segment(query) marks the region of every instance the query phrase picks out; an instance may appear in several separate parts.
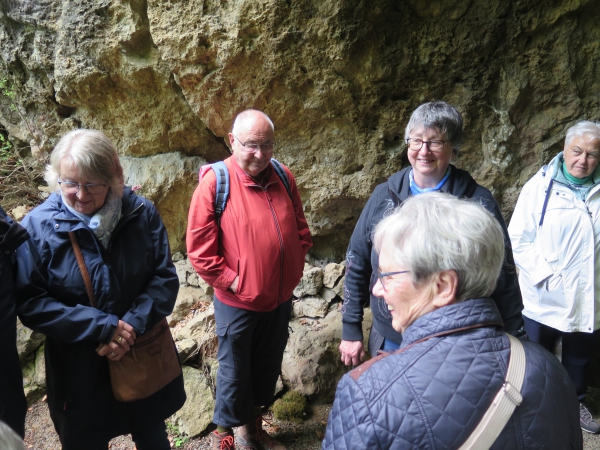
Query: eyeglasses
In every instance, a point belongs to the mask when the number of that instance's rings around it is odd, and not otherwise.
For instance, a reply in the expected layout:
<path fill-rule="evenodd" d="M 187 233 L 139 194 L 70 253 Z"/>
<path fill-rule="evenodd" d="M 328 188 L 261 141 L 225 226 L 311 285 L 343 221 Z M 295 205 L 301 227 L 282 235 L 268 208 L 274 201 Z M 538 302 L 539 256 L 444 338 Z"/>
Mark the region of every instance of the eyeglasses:
<path fill-rule="evenodd" d="M 103 193 L 107 184 L 86 184 L 84 185 L 72 182 L 62 181 L 57 181 L 62 191 L 69 194 L 73 194 L 78 193 L 81 188 L 84 188 L 87 193 L 91 195 L 98 195 Z"/>
<path fill-rule="evenodd" d="M 444 144 L 449 140 L 434 140 L 424 141 L 418 138 L 407 138 L 406 142 L 410 150 L 417 151 L 421 149 L 424 144 L 428 144 L 427 145 L 430 151 L 435 152 L 439 152 L 443 150 Z"/>
<path fill-rule="evenodd" d="M 275 144 L 275 143 L 258 144 L 254 143 L 247 143 L 241 142 L 237 136 L 233 135 L 236 140 L 245 148 L 252 152 L 256 152 L 260 150 L 266 153 L 273 151 Z"/>
<path fill-rule="evenodd" d="M 407 270 L 403 271 L 385 272 L 381 272 L 378 268 L 377 273 L 377 275 L 378 279 L 382 286 L 385 292 L 386 291 L 387 291 L 385 284 L 385 277 L 389 277 L 395 275 L 407 273 L 411 272 Z"/>

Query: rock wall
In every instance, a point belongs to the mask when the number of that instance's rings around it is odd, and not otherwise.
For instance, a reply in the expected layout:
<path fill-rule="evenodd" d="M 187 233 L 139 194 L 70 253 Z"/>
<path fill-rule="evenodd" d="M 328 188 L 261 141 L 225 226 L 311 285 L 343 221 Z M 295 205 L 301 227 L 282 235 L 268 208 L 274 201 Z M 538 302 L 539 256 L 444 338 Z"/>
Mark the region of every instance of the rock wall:
<path fill-rule="evenodd" d="M 242 109 L 253 107 L 265 110 L 276 122 L 277 156 L 296 174 L 315 242 L 314 256 L 341 261 L 355 221 L 374 186 L 404 165 L 403 131 L 412 110 L 423 101 L 441 99 L 454 103 L 464 114 L 466 133 L 463 149 L 455 164 L 467 169 L 496 195 L 508 219 L 521 185 L 561 147 L 565 128 L 580 118 L 598 119 L 600 80 L 595 74 L 600 55 L 599 3 L 587 0 L 406 0 L 227 0 L 6 0 L 0 4 L 0 70 L 17 96 L 0 95 L 0 121 L 14 144 L 27 147 L 34 138 L 42 149 L 50 150 L 60 135 L 74 127 L 99 128 L 112 138 L 124 156 L 140 158 L 166 153 L 212 161 L 229 154 L 224 142 L 232 117 Z M 175 184 L 149 190 L 164 216 L 169 214 L 172 250 L 182 250 L 186 204 L 193 188 L 196 167 L 188 167 Z"/>

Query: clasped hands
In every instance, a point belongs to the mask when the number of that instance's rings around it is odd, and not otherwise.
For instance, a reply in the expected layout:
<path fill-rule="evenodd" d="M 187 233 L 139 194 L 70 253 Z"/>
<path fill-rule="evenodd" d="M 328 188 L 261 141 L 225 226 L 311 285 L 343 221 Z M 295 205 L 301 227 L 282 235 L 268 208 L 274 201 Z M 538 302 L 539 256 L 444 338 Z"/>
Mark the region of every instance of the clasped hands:
<path fill-rule="evenodd" d="M 117 328 L 110 341 L 108 344 L 101 344 L 95 349 L 99 356 L 105 356 L 109 359 L 115 361 L 119 361 L 127 351 L 129 351 L 137 336 L 134 328 L 126 322 L 119 320 Z"/>

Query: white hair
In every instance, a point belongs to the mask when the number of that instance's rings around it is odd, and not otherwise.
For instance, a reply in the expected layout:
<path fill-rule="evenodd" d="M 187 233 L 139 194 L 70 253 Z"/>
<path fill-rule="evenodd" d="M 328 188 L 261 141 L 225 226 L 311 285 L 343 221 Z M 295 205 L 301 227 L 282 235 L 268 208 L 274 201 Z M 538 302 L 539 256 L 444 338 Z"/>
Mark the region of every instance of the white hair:
<path fill-rule="evenodd" d="M 411 272 L 412 281 L 415 286 L 424 285 L 434 274 L 451 269 L 457 273 L 459 282 L 455 301 L 461 301 L 472 298 L 489 297 L 495 288 L 503 262 L 505 249 L 504 234 L 501 226 L 493 215 L 477 202 L 458 198 L 446 193 L 438 192 L 430 192 L 410 198 L 376 226 L 374 237 L 374 245 L 377 252 L 384 248 L 396 263 Z"/>
<path fill-rule="evenodd" d="M 60 176 L 60 164 L 65 160 L 76 167 L 80 174 L 90 178 L 99 178 L 106 182 L 117 196 L 122 196 L 124 181 L 123 169 L 120 163 L 116 149 L 110 140 L 101 131 L 85 129 L 77 129 L 69 132 L 61 138 L 51 154 L 50 163 L 46 166 L 45 179 L 52 190 L 58 190 L 58 180 Z"/>
<path fill-rule="evenodd" d="M 0 449 L 7 450 L 25 450 L 25 447 L 23 441 L 18 434 L 11 429 L 6 423 L 0 420 Z"/>
<path fill-rule="evenodd" d="M 582 138 L 587 135 L 590 136 L 590 140 L 596 139 L 600 140 L 600 122 L 585 121 L 581 121 L 570 127 L 567 131 L 565 139 L 565 148 L 567 148 L 574 139 L 578 138 Z"/>

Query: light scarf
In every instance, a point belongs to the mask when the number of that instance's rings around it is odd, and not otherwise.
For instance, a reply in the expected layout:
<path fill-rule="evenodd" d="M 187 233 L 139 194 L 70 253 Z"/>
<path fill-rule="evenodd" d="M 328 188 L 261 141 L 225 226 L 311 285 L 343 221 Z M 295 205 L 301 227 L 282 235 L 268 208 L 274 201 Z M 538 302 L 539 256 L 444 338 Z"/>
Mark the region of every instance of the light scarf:
<path fill-rule="evenodd" d="M 86 215 L 79 212 L 72 208 L 65 200 L 63 194 L 63 202 L 69 211 L 77 217 L 89 227 L 105 249 L 107 249 L 113 232 L 121 217 L 122 203 L 122 198 L 116 195 L 111 189 L 108 194 L 102 207 L 93 215 Z"/>

